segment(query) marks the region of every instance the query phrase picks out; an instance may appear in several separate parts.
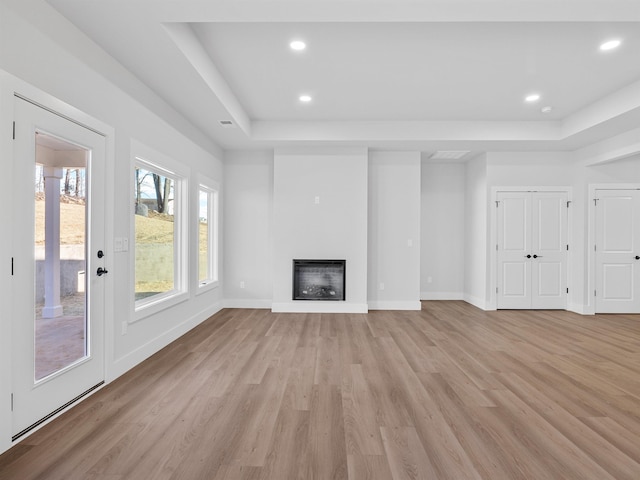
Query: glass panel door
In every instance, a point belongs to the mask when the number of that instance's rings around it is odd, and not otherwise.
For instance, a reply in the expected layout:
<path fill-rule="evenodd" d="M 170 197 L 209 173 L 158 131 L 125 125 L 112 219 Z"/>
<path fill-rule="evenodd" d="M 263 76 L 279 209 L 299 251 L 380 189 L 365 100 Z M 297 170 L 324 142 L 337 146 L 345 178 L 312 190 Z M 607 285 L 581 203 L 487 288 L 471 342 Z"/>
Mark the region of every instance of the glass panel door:
<path fill-rule="evenodd" d="M 13 440 L 17 439 L 104 381 L 104 269 L 106 265 L 104 250 L 104 163 L 106 144 L 103 136 L 66 118 L 17 97 L 15 103 L 15 131 L 12 189 L 16 205 L 13 216 L 13 279 L 12 326 Z"/>

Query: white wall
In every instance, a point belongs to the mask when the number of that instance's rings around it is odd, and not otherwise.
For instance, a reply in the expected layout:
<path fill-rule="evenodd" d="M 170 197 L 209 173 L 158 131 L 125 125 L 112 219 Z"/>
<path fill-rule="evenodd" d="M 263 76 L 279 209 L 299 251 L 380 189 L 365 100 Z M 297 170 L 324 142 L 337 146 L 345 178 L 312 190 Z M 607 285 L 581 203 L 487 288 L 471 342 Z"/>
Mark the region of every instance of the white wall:
<path fill-rule="evenodd" d="M 465 243 L 465 177 L 466 165 L 462 163 L 436 164 L 423 160 L 421 175 L 421 275 L 420 283 L 421 298 L 425 300 L 435 300 L 444 299 L 451 300 L 464 298 Z"/>
<path fill-rule="evenodd" d="M 224 183 L 225 187 L 224 204 L 224 290 L 225 306 L 240 308 L 271 308 L 273 296 L 273 280 L 272 271 L 273 255 L 272 232 L 273 218 L 273 153 L 264 151 L 248 151 L 244 152 L 228 152 L 225 157 Z M 244 288 L 240 288 L 243 281 Z"/>
<path fill-rule="evenodd" d="M 313 149 L 309 150 L 276 150 L 274 160 L 274 213 L 273 230 L 274 255 L 273 278 L 274 282 L 273 311 L 334 311 L 367 312 L 367 204 L 368 162 L 366 149 L 339 149 L 331 150 Z M 308 301 L 292 301 L 292 259 L 346 259 L 346 302 Z"/>
<path fill-rule="evenodd" d="M 488 233 L 488 209 L 489 199 L 487 183 L 487 155 L 483 154 L 467 162 L 465 176 L 465 240 L 464 259 L 465 263 L 464 276 L 464 300 L 480 308 L 486 308 L 488 295 L 488 271 L 487 255 Z"/>
<path fill-rule="evenodd" d="M 11 81 L 3 80 L 0 119 L 4 134 L 0 138 L 0 149 L 3 174 L 11 171 L 12 153 L 10 130 L 13 87 L 27 93 L 37 90 L 50 99 L 52 106 L 66 104 L 77 109 L 78 115 L 87 115 L 108 126 L 112 133 L 108 140 L 106 190 L 107 195 L 105 224 L 108 247 L 113 246 L 113 237 L 128 237 L 133 246 L 130 218 L 132 209 L 129 194 L 133 189 L 131 162 L 131 140 L 136 140 L 187 166 L 190 172 L 190 185 L 197 185 L 197 175 L 202 174 L 221 183 L 223 167 L 219 159 L 221 151 L 153 93 L 103 52 L 45 2 L 23 2 L 12 0 L 0 3 L 0 69 L 10 73 Z M 165 311 L 128 325 L 127 335 L 121 335 L 121 323 L 133 320 L 132 279 L 130 273 L 133 252 L 115 253 L 107 247 L 106 266 L 110 273 L 106 279 L 106 380 L 110 381 L 196 325 L 222 307 L 222 288 L 216 288 L 196 296 L 192 290 L 187 300 Z M 10 400 L 11 386 L 11 331 L 13 319 L 8 314 L 8 308 L 2 308 L 0 321 L 0 452 L 10 447 L 11 423 Z M 0 305 L 11 305 L 11 279 L 7 267 L 0 270 Z M 3 235 L 1 265 L 8 265 L 11 257 L 10 237 Z M 0 224 L 7 226 L 3 233 L 11 231 L 11 209 L 3 208 L 0 212 Z M 11 205 L 11 182 L 6 182 L 3 193 L 3 206 Z M 118 85 L 127 85 L 140 94 L 140 100 L 125 93 Z M 196 258 L 192 256 L 189 270 L 195 275 Z M 197 203 L 195 189 L 190 200 L 192 206 Z M 190 224 L 195 233 L 196 219 Z"/>
<path fill-rule="evenodd" d="M 566 152 L 488 152 L 487 157 L 487 184 L 489 188 L 500 186 L 571 186 L 574 167 L 570 153 Z"/>
<path fill-rule="evenodd" d="M 399 309 L 420 310 L 420 160 L 420 152 L 372 152 L 369 157 L 369 212 L 368 245 L 369 256 L 368 267 L 368 309 L 401 310 Z"/>

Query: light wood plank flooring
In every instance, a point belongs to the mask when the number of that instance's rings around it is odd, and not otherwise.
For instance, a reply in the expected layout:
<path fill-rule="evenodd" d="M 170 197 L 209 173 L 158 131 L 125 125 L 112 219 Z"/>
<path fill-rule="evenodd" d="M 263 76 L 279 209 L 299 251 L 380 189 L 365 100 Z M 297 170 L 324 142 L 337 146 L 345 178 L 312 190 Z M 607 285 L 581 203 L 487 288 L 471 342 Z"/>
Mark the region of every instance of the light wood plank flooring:
<path fill-rule="evenodd" d="M 367 314 L 273 314 L 266 310 L 226 309 L 31 436 L 0 457 L 0 479 L 105 479 L 309 480 L 370 479 L 640 480 L 640 315 L 581 316 L 559 311 L 511 311 L 483 312 L 463 302 L 424 302 L 422 312 L 375 312 Z"/>

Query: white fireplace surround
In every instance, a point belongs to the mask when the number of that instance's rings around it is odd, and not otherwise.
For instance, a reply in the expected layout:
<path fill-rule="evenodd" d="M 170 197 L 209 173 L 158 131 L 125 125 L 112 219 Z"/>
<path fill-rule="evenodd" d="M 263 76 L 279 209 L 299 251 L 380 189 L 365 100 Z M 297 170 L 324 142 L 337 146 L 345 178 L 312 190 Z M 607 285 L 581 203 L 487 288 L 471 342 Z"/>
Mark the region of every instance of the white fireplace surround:
<path fill-rule="evenodd" d="M 368 191 L 368 153 L 366 149 L 340 149 L 323 152 L 285 149 L 276 151 L 274 158 L 274 247 L 273 296 L 272 311 L 277 312 L 337 312 L 364 313 L 368 311 L 367 300 L 367 251 Z M 293 284 L 292 261 L 296 258 L 345 259 L 349 269 L 345 284 L 346 297 L 344 302 L 318 301 L 293 301 L 292 296 Z"/>

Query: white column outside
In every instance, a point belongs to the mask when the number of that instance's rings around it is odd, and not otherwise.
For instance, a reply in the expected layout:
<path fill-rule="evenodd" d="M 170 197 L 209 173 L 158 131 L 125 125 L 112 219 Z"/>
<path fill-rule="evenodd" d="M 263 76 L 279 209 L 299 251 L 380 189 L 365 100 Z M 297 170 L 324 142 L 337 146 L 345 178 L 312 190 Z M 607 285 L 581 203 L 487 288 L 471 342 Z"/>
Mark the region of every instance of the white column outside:
<path fill-rule="evenodd" d="M 43 318 L 54 318 L 63 315 L 63 308 L 60 301 L 60 182 L 62 178 L 62 168 L 44 166 L 45 188 L 45 267 L 44 271 L 45 303 L 42 313 Z"/>

